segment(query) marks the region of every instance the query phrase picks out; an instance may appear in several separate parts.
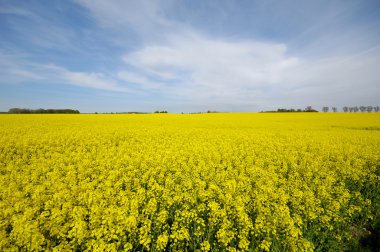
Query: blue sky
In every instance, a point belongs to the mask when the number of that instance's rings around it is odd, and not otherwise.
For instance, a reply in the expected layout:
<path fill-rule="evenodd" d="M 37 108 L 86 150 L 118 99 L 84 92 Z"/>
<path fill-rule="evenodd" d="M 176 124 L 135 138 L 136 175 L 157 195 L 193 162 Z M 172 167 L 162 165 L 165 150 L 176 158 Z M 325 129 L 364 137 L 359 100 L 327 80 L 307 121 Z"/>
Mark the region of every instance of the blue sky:
<path fill-rule="evenodd" d="M 331 106 L 380 105 L 380 4 L 379 0 L 353 1 L 322 1 L 221 0 L 217 1 L 165 0 L 146 1 L 138 0 L 125 1 L 95 0 L 42 0 L 36 1 L 0 0 L 0 111 L 7 111 L 10 107 L 41 108 L 69 108 L 78 109 L 82 112 L 111 112 L 167 110 L 171 112 L 189 112 L 213 110 L 222 111 L 255 111 L 275 109 L 280 107 L 304 108 L 309 105 L 319 109 L 323 106 Z"/>

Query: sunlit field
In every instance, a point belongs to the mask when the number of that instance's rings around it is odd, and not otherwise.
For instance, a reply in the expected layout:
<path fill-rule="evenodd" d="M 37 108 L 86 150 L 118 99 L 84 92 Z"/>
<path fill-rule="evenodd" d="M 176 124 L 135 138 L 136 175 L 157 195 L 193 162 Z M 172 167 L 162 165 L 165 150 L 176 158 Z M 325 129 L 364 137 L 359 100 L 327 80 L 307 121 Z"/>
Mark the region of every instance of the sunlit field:
<path fill-rule="evenodd" d="M 0 115 L 0 251 L 29 251 L 60 250 L 93 251 L 341 251 L 356 248 L 369 249 L 378 235 L 380 220 L 380 113 L 242 113 L 216 114 L 80 115 Z"/>

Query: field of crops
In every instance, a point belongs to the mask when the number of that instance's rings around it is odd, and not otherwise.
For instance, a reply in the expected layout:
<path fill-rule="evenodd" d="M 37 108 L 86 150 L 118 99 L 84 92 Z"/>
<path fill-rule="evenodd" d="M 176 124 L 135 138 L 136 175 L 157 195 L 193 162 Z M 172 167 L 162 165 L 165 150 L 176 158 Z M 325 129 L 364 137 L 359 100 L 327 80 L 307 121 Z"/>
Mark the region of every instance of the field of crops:
<path fill-rule="evenodd" d="M 360 246 L 372 246 L 379 229 L 380 195 L 380 114 L 306 113 L 240 113 L 227 114 L 209 114 L 179 115 L 167 114 L 135 115 L 0 115 L 0 250 L 26 251 L 58 250 L 102 251 L 341 251 Z"/>

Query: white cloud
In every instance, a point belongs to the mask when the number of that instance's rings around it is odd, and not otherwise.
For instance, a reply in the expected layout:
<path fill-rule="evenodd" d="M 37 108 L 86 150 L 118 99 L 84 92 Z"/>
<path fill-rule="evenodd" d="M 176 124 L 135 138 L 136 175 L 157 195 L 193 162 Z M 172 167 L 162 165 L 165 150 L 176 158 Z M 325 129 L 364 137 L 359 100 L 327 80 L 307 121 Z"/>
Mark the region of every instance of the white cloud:
<path fill-rule="evenodd" d="M 303 60 L 299 66 L 286 73 L 283 82 L 287 84 L 287 88 L 284 91 L 284 99 L 287 102 L 292 99 L 300 102 L 311 101 L 318 106 L 333 104 L 340 106 L 350 104 L 377 104 L 380 93 L 380 78 L 378 74 L 378 67 L 380 64 L 380 48 L 379 48 L 352 55 L 341 57 L 334 57 L 329 59 L 309 61 L 311 60 Z"/>
<path fill-rule="evenodd" d="M 288 55 L 286 44 L 251 41 L 232 41 L 210 38 L 194 32 L 189 32 L 171 36 L 166 44 L 147 46 L 134 52 L 126 54 L 123 58 L 126 63 L 146 74 L 148 81 L 150 76 L 170 80 L 175 84 L 166 87 L 165 93 L 169 96 L 174 96 L 186 100 L 210 105 L 223 103 L 247 105 L 258 104 L 262 107 L 268 107 L 274 104 L 284 104 L 290 106 L 304 106 L 311 103 L 320 106 L 331 104 L 343 105 L 346 101 L 347 104 L 363 103 L 363 96 L 370 103 L 376 103 L 376 99 L 380 94 L 376 83 L 380 82 L 377 67 L 380 63 L 379 47 L 350 55 L 330 57 L 322 60 L 316 59 L 312 60 L 295 56 Z"/>
<path fill-rule="evenodd" d="M 25 80 L 39 80 L 43 79 L 35 70 L 32 63 L 31 65 L 28 61 L 23 60 L 22 57 L 3 52 L 4 51 L 0 50 L 0 72 L 1 78 L 0 83 L 4 83 L 8 84 L 13 83 L 17 83 L 21 82 Z"/>
<path fill-rule="evenodd" d="M 41 74 L 44 75 L 47 79 L 51 79 L 55 78 L 59 83 L 64 83 L 72 85 L 95 89 L 110 91 L 123 92 L 134 92 L 125 84 L 120 82 L 116 79 L 112 77 L 106 75 L 100 72 L 83 72 L 71 71 L 62 67 L 54 65 L 40 65 Z M 46 71 L 46 75 L 42 74 Z"/>
<path fill-rule="evenodd" d="M 124 56 L 124 62 L 148 74 L 154 74 L 159 78 L 176 81 L 176 84 L 168 88 L 170 93 L 179 94 L 188 98 L 196 98 L 188 96 L 211 97 L 223 99 L 227 97 L 237 99 L 248 90 L 252 90 L 270 87 L 280 82 L 287 71 L 298 65 L 298 58 L 286 55 L 286 46 L 282 44 L 247 41 L 226 41 L 213 39 L 194 33 L 190 33 L 177 36 L 171 36 L 169 44 L 164 45 L 148 46 Z"/>
<path fill-rule="evenodd" d="M 102 74 L 98 73 L 75 72 L 74 72 L 66 71 L 62 73 L 61 77 L 66 80 L 70 83 L 76 85 L 84 87 L 88 87 L 92 88 L 105 90 L 120 91 L 126 91 L 126 89 L 121 88 L 116 84 L 114 82 L 107 79 Z"/>
<path fill-rule="evenodd" d="M 143 75 L 138 74 L 134 72 L 124 70 L 117 73 L 117 75 L 118 79 L 127 83 L 132 84 L 137 84 L 137 88 L 141 88 L 147 90 L 154 90 L 159 89 L 165 84 L 161 83 L 152 81 Z"/>
<path fill-rule="evenodd" d="M 123 37 L 124 34 L 130 35 L 130 30 L 131 30 L 143 37 L 154 37 L 157 39 L 168 30 L 173 30 L 176 22 L 167 20 L 163 12 L 163 6 L 169 7 L 170 1 L 165 0 L 149 1 L 131 0 L 127 1 L 121 0 L 106 1 L 102 0 L 77 0 L 77 2 L 89 10 L 99 25 L 107 30 L 112 30 L 117 31 L 117 35 Z"/>
<path fill-rule="evenodd" d="M 24 9 L 11 6 L 10 7 L 0 6 L 0 14 L 15 15 L 30 17 L 33 17 L 34 19 L 35 15 L 31 12 L 29 11 Z"/>
<path fill-rule="evenodd" d="M 92 72 L 81 72 L 71 71 L 65 68 L 52 64 L 45 64 L 33 63 L 21 57 L 10 56 L 0 52 L 0 73 L 2 76 L 0 83 L 8 84 L 11 83 L 20 83 L 34 81 L 42 82 L 59 83 L 72 85 L 95 89 L 122 92 L 131 92 L 131 90 L 126 87 L 126 85 L 113 79 L 112 77 L 106 76 L 102 73 Z"/>

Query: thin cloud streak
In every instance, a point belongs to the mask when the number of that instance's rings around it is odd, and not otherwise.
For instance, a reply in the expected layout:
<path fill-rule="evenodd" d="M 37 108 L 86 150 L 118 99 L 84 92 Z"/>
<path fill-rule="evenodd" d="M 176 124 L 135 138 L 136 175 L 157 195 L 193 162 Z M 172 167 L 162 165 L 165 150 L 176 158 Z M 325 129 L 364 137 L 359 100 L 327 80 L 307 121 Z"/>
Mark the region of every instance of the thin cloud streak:
<path fill-rule="evenodd" d="M 44 82 L 48 82 L 54 79 L 55 82 L 60 83 L 64 83 L 76 86 L 102 90 L 121 92 L 132 92 L 131 90 L 101 73 L 87 72 L 82 72 L 70 71 L 62 67 L 51 64 L 44 64 L 32 63 L 8 56 L 1 58 L 4 60 L 0 60 L 0 64 L 1 68 L 0 72 L 2 75 L 3 79 L 10 83 L 20 84 L 31 81 Z"/>

